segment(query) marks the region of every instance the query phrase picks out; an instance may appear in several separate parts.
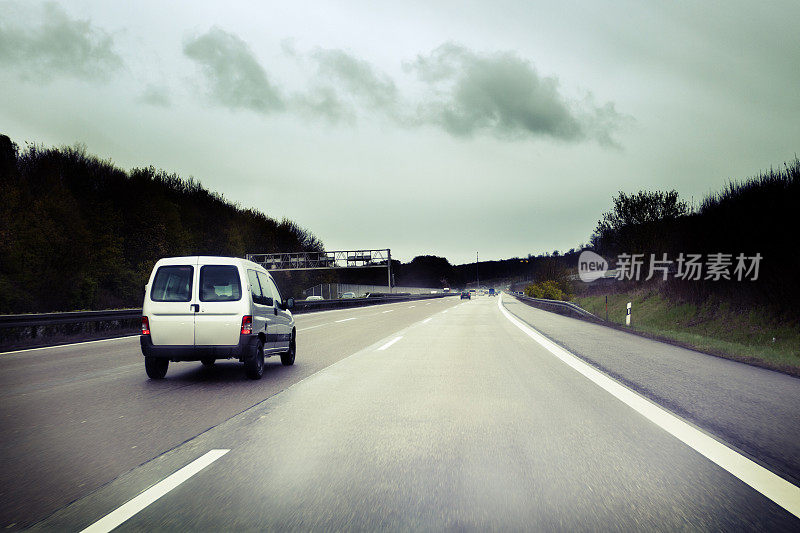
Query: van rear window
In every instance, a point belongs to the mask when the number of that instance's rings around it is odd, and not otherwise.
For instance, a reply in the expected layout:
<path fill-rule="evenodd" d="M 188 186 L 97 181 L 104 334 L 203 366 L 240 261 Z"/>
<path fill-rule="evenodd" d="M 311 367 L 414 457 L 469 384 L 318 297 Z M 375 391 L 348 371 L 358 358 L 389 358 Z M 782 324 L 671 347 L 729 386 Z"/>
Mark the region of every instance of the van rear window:
<path fill-rule="evenodd" d="M 207 302 L 236 301 L 241 299 L 241 285 L 238 268 L 231 265 L 206 265 L 201 267 L 200 272 L 200 300 Z"/>
<path fill-rule="evenodd" d="M 184 265 L 177 265 L 175 266 L 161 266 L 157 271 L 153 283 L 150 297 L 152 301 L 171 302 L 187 302 L 191 300 L 191 295 L 193 275 L 193 266 Z"/>

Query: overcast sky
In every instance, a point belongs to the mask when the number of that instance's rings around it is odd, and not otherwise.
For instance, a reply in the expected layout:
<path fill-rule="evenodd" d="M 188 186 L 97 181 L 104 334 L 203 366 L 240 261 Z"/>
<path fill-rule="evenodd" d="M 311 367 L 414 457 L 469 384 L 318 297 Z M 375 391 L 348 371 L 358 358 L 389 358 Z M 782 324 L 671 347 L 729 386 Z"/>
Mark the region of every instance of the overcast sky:
<path fill-rule="evenodd" d="M 119 2 L 76 0 L 50 3 L 0 1 L 0 131 L 22 146 L 26 141 L 55 145 L 84 143 L 89 151 L 126 169 L 150 165 L 196 179 L 245 207 L 256 207 L 274 218 L 289 217 L 318 236 L 329 250 L 390 247 L 394 257 L 406 261 L 424 253 L 445 256 L 453 263 L 506 258 L 574 247 L 586 241 L 616 192 L 676 188 L 687 202 L 720 189 L 730 178 L 741 179 L 793 159 L 800 146 L 800 1 L 692 1 L 431 1 L 377 2 L 153 1 Z"/>

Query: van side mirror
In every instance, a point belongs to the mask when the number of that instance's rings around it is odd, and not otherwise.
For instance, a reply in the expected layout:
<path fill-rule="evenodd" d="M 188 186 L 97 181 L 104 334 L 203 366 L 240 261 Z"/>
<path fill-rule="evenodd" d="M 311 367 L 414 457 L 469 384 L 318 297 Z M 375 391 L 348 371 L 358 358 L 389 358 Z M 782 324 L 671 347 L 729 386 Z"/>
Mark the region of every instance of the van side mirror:
<path fill-rule="evenodd" d="M 284 307 L 286 308 L 284 309 L 290 310 L 294 308 L 294 299 L 292 298 L 288 298 L 285 303 Z"/>

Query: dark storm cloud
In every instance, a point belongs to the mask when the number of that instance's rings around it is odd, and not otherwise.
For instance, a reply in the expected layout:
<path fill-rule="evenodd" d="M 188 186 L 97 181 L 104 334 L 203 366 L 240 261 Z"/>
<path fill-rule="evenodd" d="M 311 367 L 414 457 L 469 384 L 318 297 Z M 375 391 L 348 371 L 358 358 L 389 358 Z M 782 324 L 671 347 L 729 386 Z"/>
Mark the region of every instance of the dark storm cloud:
<path fill-rule="evenodd" d="M 419 106 L 419 120 L 439 125 L 454 136 L 471 136 L 484 130 L 500 138 L 520 138 L 546 136 L 568 141 L 576 141 L 591 137 L 603 144 L 613 144 L 612 134 L 621 119 L 611 103 L 597 108 L 589 97 L 583 103 L 574 103 L 562 96 L 557 78 L 540 76 L 530 63 L 513 52 L 498 52 L 491 54 L 478 54 L 458 44 L 446 43 L 427 56 L 420 56 L 406 68 L 412 71 L 431 89 L 430 99 Z"/>
<path fill-rule="evenodd" d="M 138 98 L 138 101 L 154 106 L 161 107 L 169 107 L 171 104 L 171 99 L 168 91 L 165 87 L 153 85 L 148 85 Z"/>
<path fill-rule="evenodd" d="M 92 26 L 91 21 L 72 19 L 58 4 L 48 3 L 35 7 L 14 2 L 2 2 L 0 6 L 3 15 L 0 19 L 0 64 L 15 71 L 24 79 L 49 80 L 60 75 L 89 80 L 98 80 L 122 66 L 122 61 L 113 48 L 113 38 L 103 30 Z"/>
<path fill-rule="evenodd" d="M 420 100 L 414 101 L 402 96 L 394 80 L 369 62 L 340 49 L 316 48 L 307 53 L 299 53 L 291 40 L 281 42 L 284 55 L 312 69 L 304 87 L 294 91 L 278 91 L 246 43 L 237 36 L 215 27 L 205 34 L 186 41 L 183 53 L 201 66 L 213 101 L 232 109 L 247 109 L 263 113 L 282 110 L 333 123 L 355 123 L 357 117 L 364 114 L 382 115 L 404 127 L 434 124 L 454 136 L 467 137 L 482 133 L 488 133 L 502 139 L 549 137 L 567 141 L 594 139 L 602 145 L 614 145 L 613 134 L 623 119 L 611 103 L 597 106 L 590 94 L 578 102 L 569 100 L 562 94 L 557 78 L 540 76 L 531 63 L 512 52 L 478 54 L 460 45 L 448 43 L 406 65 L 406 70 L 415 74 L 423 83 L 424 90 Z"/>
<path fill-rule="evenodd" d="M 319 73 L 321 77 L 328 79 L 339 85 L 345 92 L 355 99 L 359 100 L 368 106 L 385 109 L 395 104 L 397 97 L 397 89 L 393 80 L 388 76 L 380 72 L 366 61 L 357 58 L 341 50 L 332 49 L 330 50 L 317 48 L 311 55 L 312 59 L 317 63 Z"/>
<path fill-rule="evenodd" d="M 294 101 L 301 111 L 323 118 L 332 123 L 343 122 L 354 123 L 359 111 L 381 111 L 393 117 L 398 97 L 398 92 L 394 81 L 367 62 L 341 50 L 317 48 L 306 56 L 301 57 L 294 49 L 288 49 L 284 46 L 284 53 L 300 60 L 310 59 L 316 67 L 316 71 L 310 82 L 310 89 L 295 96 Z"/>
<path fill-rule="evenodd" d="M 200 66 L 208 86 L 211 98 L 217 103 L 232 109 L 247 109 L 263 113 L 282 109 L 284 104 L 279 92 L 270 82 L 264 69 L 254 56 L 248 45 L 237 36 L 215 27 L 204 34 L 187 40 L 184 44 L 183 53 Z"/>
<path fill-rule="evenodd" d="M 356 114 L 355 109 L 348 103 L 343 101 L 335 89 L 329 86 L 318 86 L 306 92 L 293 95 L 292 99 L 292 103 L 295 110 L 304 115 L 314 118 L 321 118 L 333 124 L 342 122 L 347 123 L 354 123 Z"/>

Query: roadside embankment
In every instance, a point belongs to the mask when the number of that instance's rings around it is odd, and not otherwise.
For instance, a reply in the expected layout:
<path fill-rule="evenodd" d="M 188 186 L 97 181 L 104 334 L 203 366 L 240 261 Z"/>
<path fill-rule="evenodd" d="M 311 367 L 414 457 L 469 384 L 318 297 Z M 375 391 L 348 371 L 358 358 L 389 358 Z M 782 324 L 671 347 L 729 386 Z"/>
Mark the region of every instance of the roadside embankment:
<path fill-rule="evenodd" d="M 709 300 L 700 305 L 670 300 L 654 289 L 578 297 L 572 300 L 588 311 L 602 318 L 606 318 L 606 296 L 608 300 L 608 321 L 614 324 L 625 325 L 626 303 L 632 302 L 631 327 L 633 331 L 662 338 L 707 353 L 779 370 L 800 376 L 800 324 L 776 316 L 766 309 L 760 308 L 740 309 L 733 303 L 715 299 Z"/>

